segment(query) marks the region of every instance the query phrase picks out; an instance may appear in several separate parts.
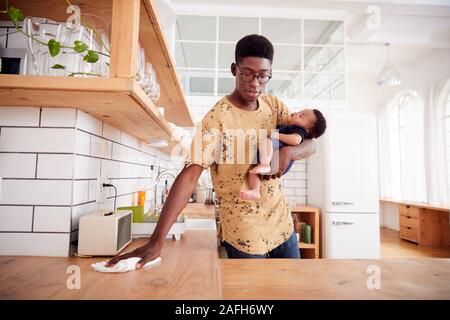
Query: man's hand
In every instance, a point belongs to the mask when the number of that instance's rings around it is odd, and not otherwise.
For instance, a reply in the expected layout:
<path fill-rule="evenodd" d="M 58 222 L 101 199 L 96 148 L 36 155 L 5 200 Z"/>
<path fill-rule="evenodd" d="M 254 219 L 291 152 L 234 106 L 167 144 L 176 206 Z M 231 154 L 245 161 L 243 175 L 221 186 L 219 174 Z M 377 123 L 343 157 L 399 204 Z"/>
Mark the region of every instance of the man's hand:
<path fill-rule="evenodd" d="M 270 173 L 266 175 L 261 175 L 262 178 L 266 180 L 270 179 L 279 178 L 280 178 L 288 166 L 291 160 L 291 158 L 290 147 L 284 147 L 274 152 L 271 163 L 272 169 Z"/>
<path fill-rule="evenodd" d="M 107 262 L 106 267 L 111 267 L 120 261 L 126 259 L 133 257 L 138 257 L 142 258 L 136 263 L 136 269 L 138 269 L 145 265 L 146 263 L 159 257 L 161 252 L 161 245 L 157 244 L 154 244 L 150 241 L 149 243 L 130 252 L 122 255 L 117 255 L 111 259 Z"/>

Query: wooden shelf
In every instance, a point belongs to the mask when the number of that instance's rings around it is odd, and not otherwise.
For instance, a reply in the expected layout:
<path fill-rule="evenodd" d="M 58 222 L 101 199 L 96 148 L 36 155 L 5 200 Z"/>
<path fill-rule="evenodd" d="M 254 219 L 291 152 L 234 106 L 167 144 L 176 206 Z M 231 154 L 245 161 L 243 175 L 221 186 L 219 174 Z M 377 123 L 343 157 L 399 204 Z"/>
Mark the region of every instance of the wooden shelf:
<path fill-rule="evenodd" d="M 193 121 L 179 84 L 172 59 L 150 0 L 117 0 L 111 1 L 89 0 L 72 0 L 71 3 L 80 6 L 82 14 L 94 14 L 102 18 L 111 26 L 111 73 L 109 78 L 82 78 L 4 75 L 0 75 L 0 106 L 21 106 L 77 108 L 104 122 L 132 135 L 146 143 L 151 139 L 167 139 L 170 146 L 162 149 L 167 154 L 178 141 L 172 139 L 172 130 L 168 122 L 184 127 L 193 127 Z M 161 99 L 154 105 L 134 79 L 134 62 L 138 38 L 147 55 L 147 60 L 153 65 L 161 91 Z M 67 4 L 62 0 L 41 0 L 29 1 L 11 0 L 10 5 L 21 9 L 25 16 L 45 17 L 57 21 L 66 21 L 68 16 L 66 12 Z M 165 107 L 164 117 L 157 111 L 159 106 Z M 0 19 L 8 20 L 3 13 Z"/>
<path fill-rule="evenodd" d="M 297 215 L 299 220 L 305 222 L 311 226 L 312 232 L 312 243 L 308 244 L 303 242 L 302 241 L 298 242 L 298 246 L 301 251 L 301 257 L 304 258 L 320 259 L 320 225 L 319 215 L 320 211 L 319 208 L 314 207 L 310 206 L 301 205 L 291 208 L 291 214 Z"/>
<path fill-rule="evenodd" d="M 309 244 L 302 242 L 298 242 L 298 247 L 302 249 L 315 249 L 316 247 L 315 243 Z"/>

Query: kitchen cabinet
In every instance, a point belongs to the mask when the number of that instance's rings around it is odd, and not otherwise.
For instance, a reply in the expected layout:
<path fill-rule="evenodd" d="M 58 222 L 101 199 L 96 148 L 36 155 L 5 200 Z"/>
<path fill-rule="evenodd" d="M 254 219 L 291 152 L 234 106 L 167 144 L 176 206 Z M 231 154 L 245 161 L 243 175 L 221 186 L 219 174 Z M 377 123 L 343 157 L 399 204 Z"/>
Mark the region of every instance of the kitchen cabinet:
<path fill-rule="evenodd" d="M 0 106 L 76 108 L 147 143 L 151 139 L 166 139 L 170 145 L 162 150 L 167 153 L 178 143 L 169 122 L 182 127 L 193 127 L 193 122 L 176 74 L 173 61 L 164 38 L 156 13 L 150 0 L 114 0 L 110 1 L 90 0 L 72 0 L 72 4 L 80 6 L 82 13 L 95 14 L 111 24 L 111 42 L 110 73 L 108 78 L 88 78 L 12 75 L 0 74 Z M 155 105 L 146 95 L 135 79 L 135 61 L 137 53 L 138 42 L 145 51 L 146 60 L 152 63 L 162 95 L 157 102 L 158 107 L 165 107 L 164 116 L 160 113 Z M 21 9 L 25 16 L 43 17 L 58 21 L 66 21 L 68 16 L 66 12 L 67 4 L 65 0 L 46 0 L 26 1 L 10 0 L 10 5 Z M 9 20 L 3 13 L 0 20 Z"/>

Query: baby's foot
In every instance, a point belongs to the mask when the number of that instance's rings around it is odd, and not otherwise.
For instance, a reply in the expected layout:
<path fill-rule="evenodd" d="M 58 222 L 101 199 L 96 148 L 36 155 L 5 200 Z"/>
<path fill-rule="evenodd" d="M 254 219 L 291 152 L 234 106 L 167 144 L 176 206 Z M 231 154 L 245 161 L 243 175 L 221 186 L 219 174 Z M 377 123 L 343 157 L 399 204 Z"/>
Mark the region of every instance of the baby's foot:
<path fill-rule="evenodd" d="M 254 174 L 262 174 L 269 173 L 271 171 L 271 167 L 270 164 L 265 165 L 261 164 L 260 164 L 249 170 L 249 173 Z"/>
<path fill-rule="evenodd" d="M 259 190 L 255 189 L 251 190 L 249 190 L 241 191 L 240 194 L 241 199 L 248 200 L 259 200 L 261 197 Z"/>

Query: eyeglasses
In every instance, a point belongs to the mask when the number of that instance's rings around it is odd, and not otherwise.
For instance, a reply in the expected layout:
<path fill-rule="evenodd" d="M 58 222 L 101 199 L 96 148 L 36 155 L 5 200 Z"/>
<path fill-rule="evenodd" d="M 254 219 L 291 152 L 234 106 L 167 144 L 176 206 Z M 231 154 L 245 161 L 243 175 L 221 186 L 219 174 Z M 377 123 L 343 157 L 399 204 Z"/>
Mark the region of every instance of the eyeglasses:
<path fill-rule="evenodd" d="M 236 65 L 237 69 L 241 75 L 242 80 L 246 82 L 251 82 L 256 78 L 258 83 L 260 84 L 264 84 L 268 82 L 272 77 L 271 75 L 263 75 L 253 74 L 249 72 L 242 72 L 239 68 L 237 64 Z"/>

